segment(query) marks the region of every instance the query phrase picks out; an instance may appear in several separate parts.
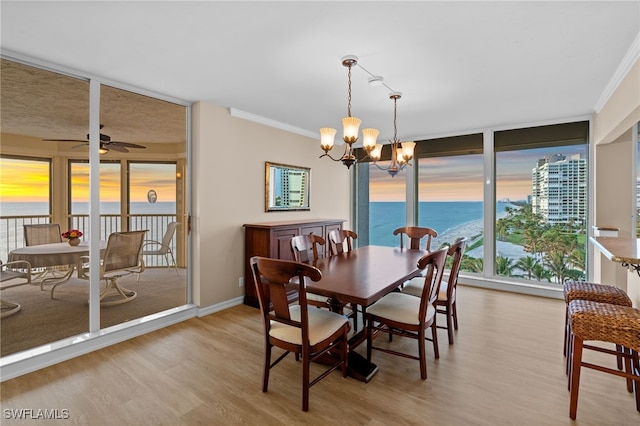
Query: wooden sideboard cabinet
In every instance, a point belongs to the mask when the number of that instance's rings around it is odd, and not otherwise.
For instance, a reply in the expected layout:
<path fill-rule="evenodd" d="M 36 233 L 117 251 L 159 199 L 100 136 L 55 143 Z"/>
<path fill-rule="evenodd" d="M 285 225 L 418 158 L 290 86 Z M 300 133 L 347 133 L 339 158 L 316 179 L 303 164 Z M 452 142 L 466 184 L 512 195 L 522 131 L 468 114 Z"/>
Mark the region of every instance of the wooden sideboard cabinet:
<path fill-rule="evenodd" d="M 290 241 L 295 235 L 314 234 L 321 236 L 327 241 L 323 251 L 319 252 L 319 256 L 329 256 L 328 235 L 333 230 L 342 229 L 344 220 L 328 219 L 316 219 L 293 221 L 271 222 L 248 224 L 243 225 L 245 229 L 245 292 L 244 303 L 254 307 L 259 307 L 257 295 L 249 261 L 252 256 L 260 256 L 288 260 L 292 260 Z M 292 303 L 295 299 L 293 292 L 289 299 Z"/>

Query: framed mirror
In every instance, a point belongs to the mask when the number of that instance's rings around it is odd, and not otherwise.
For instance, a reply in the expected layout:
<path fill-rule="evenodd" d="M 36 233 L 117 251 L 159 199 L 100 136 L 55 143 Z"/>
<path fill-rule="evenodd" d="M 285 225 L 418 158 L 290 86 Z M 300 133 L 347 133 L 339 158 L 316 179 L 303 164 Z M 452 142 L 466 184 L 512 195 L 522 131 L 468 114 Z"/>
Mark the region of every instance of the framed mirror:
<path fill-rule="evenodd" d="M 310 210 L 309 197 L 310 189 L 310 168 L 301 167 L 271 162 L 265 162 L 265 211 L 283 211 Z"/>

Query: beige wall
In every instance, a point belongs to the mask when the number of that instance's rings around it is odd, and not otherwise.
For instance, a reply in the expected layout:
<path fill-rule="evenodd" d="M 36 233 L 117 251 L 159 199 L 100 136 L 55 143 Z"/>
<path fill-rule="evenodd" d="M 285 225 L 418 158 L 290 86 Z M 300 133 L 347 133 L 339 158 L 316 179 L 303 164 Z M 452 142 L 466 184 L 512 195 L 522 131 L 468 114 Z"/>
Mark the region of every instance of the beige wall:
<path fill-rule="evenodd" d="M 351 203 L 350 198 L 350 174 L 342 164 L 318 158 L 322 153 L 317 140 L 230 116 L 227 109 L 199 101 L 192 108 L 193 150 L 193 245 L 194 300 L 202 309 L 244 295 L 244 289 L 239 287 L 238 281 L 244 274 L 244 230 L 242 226 L 246 223 L 321 218 L 345 219 L 349 227 Z M 302 212 L 276 212 L 266 213 L 264 209 L 265 161 L 269 161 L 311 168 L 311 191 L 310 198 L 311 210 Z"/>
<path fill-rule="evenodd" d="M 633 195 L 635 180 L 633 174 L 635 161 L 631 128 L 635 123 L 640 122 L 640 59 L 638 59 L 603 107 L 593 118 L 593 140 L 595 147 L 593 160 L 595 188 L 593 188 L 595 214 L 592 224 L 600 226 L 608 225 L 620 228 L 622 236 L 635 234 Z M 590 260 L 594 266 L 594 281 L 618 286 L 626 290 L 634 302 L 635 306 L 640 306 L 640 281 L 634 272 L 629 272 L 618 263 L 614 263 L 605 258 L 598 250 L 594 250 L 594 258 Z"/>

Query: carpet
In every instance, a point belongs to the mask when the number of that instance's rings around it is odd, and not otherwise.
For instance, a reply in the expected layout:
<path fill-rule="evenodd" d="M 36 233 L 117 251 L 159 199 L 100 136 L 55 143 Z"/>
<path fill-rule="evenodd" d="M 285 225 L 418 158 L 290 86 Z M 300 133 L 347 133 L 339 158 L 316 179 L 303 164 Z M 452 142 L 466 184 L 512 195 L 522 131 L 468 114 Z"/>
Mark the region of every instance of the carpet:
<path fill-rule="evenodd" d="M 50 298 L 50 285 L 45 285 L 45 290 L 41 292 L 39 284 L 26 285 L 3 290 L 1 299 L 21 304 L 23 308 L 17 313 L 0 320 L 0 357 L 53 342 L 68 337 L 87 332 L 89 327 L 88 281 L 74 278 L 58 286 L 55 291 L 55 300 Z M 121 278 L 118 282 L 126 288 L 137 292 L 137 297 L 130 302 L 112 306 L 101 306 L 100 317 L 100 327 L 104 328 L 186 304 L 186 270 L 180 270 L 180 276 L 176 275 L 175 271 L 164 268 L 147 268 L 137 283 L 135 274 Z M 104 288 L 103 280 L 100 288 Z"/>

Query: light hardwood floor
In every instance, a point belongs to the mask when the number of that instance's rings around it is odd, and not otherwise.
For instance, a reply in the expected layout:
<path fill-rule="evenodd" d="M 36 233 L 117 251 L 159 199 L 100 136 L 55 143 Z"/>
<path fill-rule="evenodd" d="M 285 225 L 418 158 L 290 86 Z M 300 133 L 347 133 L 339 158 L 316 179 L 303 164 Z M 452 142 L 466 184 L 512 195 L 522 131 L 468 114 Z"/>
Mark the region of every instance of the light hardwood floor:
<path fill-rule="evenodd" d="M 190 320 L 6 382 L 1 383 L 2 425 L 54 424 L 121 425 L 165 424 L 172 425 L 217 424 L 268 425 L 299 424 L 438 425 L 640 425 L 640 416 L 622 378 L 590 370 L 583 370 L 577 422 L 569 420 L 569 402 L 562 350 L 564 305 L 562 301 L 459 286 L 460 327 L 454 345 L 447 345 L 446 330 L 439 331 L 441 358 L 434 361 L 432 349 L 428 344 L 428 380 L 420 381 L 418 362 L 374 351 L 373 360 L 381 369 L 368 385 L 334 373 L 310 389 L 310 412 L 301 412 L 301 366 L 290 356 L 272 370 L 269 391 L 261 393 L 263 348 L 262 327 L 257 310 L 243 305 L 201 318 Z M 7 414 L 19 409 L 68 411 L 69 419 L 54 421 L 9 419 Z M 395 338 L 391 345 L 417 351 L 414 340 Z M 601 354 L 588 355 L 591 360 L 616 362 Z M 363 345 L 358 351 L 365 354 Z"/>

